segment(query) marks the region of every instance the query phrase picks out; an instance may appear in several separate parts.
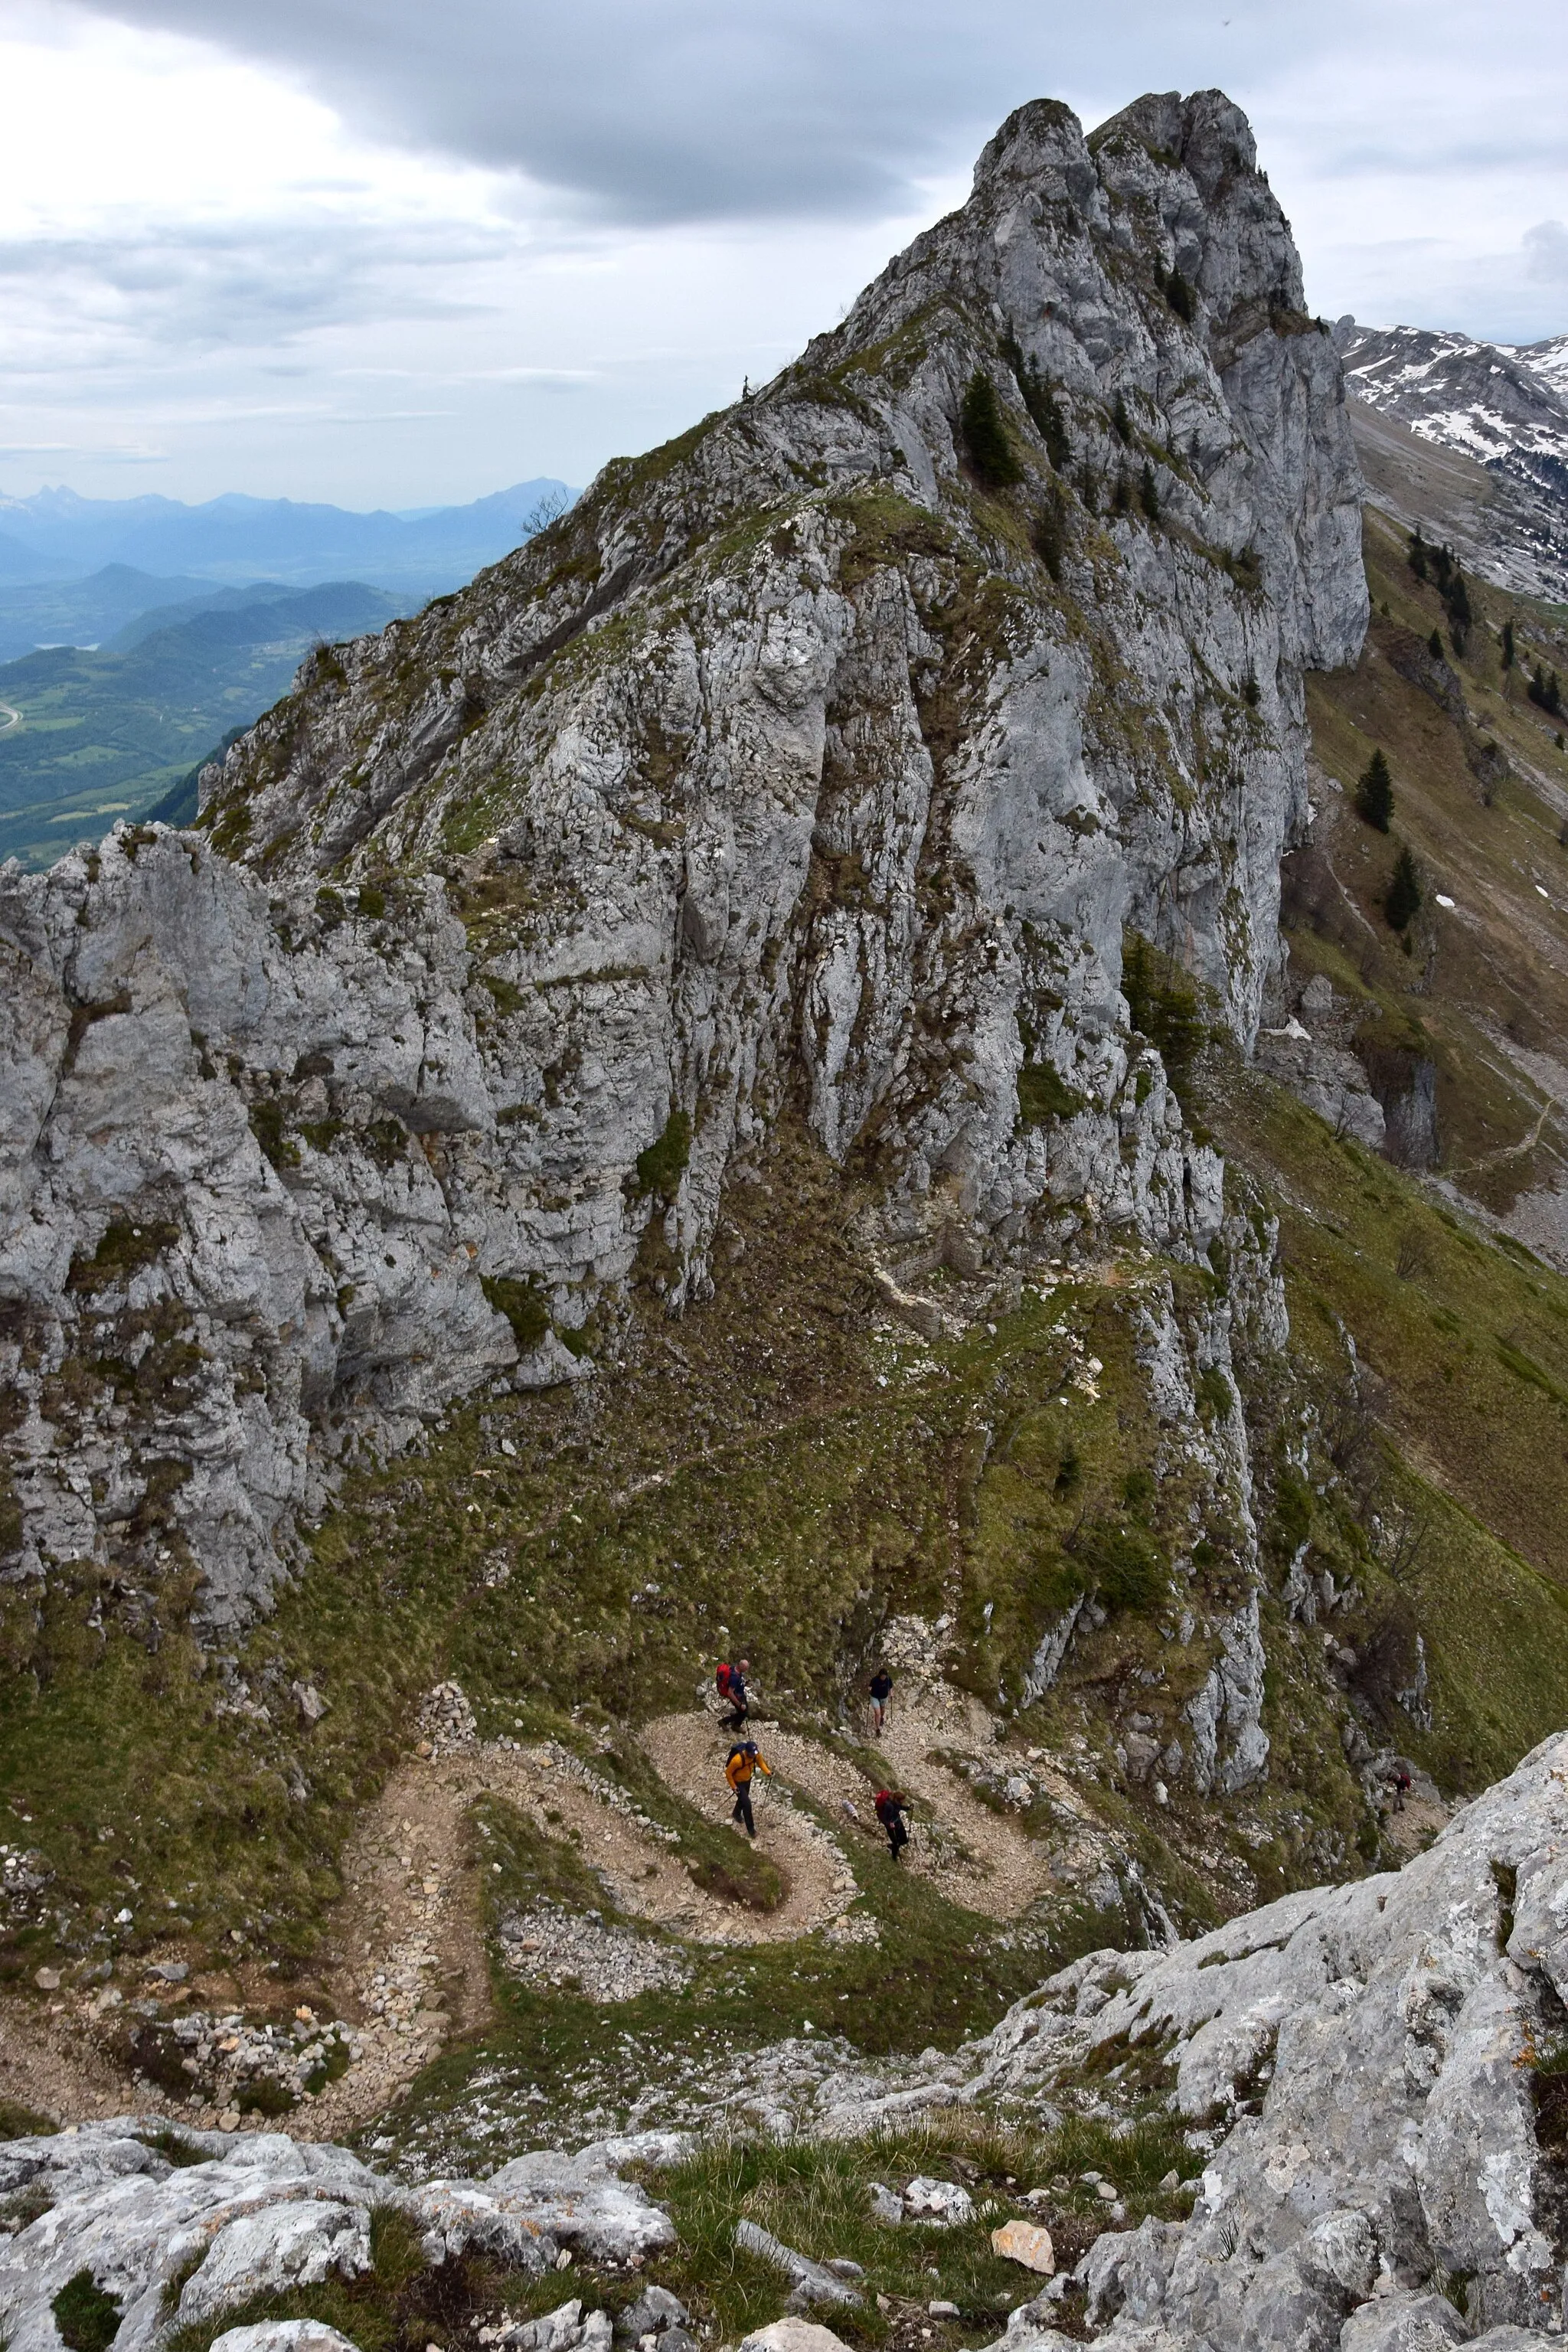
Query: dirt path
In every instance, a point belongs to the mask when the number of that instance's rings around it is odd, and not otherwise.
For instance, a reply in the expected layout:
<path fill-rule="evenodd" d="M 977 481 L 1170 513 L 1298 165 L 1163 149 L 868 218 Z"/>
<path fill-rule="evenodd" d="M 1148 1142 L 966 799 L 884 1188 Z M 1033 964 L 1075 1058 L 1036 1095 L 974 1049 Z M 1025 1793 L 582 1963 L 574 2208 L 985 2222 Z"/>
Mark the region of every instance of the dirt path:
<path fill-rule="evenodd" d="M 1047 1889 L 1052 1876 L 1049 1854 L 1020 1824 L 982 1803 L 960 1774 L 930 1759 L 933 1748 L 994 1756 L 994 1719 L 981 1704 L 940 1684 L 902 1685 L 879 1748 L 887 1781 L 910 1796 L 915 1834 L 903 1865 L 939 1885 L 950 1898 L 991 1918 L 1016 1917 Z M 782 1783 L 798 1788 L 843 1822 L 844 1833 L 887 1850 L 872 1803 L 876 1788 L 858 1766 L 810 1737 L 759 1722 L 754 1735 Z M 710 1715 L 696 1712 L 665 1718 L 645 1733 L 645 1743 L 666 1780 L 700 1803 L 714 1786 L 724 1739 Z M 1068 1781 L 1030 1767 L 1035 1782 L 1076 1813 L 1083 1806 Z M 758 1807 L 760 1842 L 765 1843 L 765 1813 Z"/>
<path fill-rule="evenodd" d="M 572 1841 L 617 1910 L 660 1926 L 685 1942 L 730 1945 L 785 1941 L 822 1929 L 847 1937 L 875 1927 L 847 1914 L 858 1891 L 841 1842 L 788 1801 L 793 1787 L 824 1805 L 861 1851 L 883 1848 L 865 1772 L 816 1740 L 762 1724 L 759 1736 L 777 1779 L 757 1800 L 758 1844 L 785 1877 L 787 1895 L 776 1912 L 763 1915 L 695 1887 L 679 1850 L 607 1772 L 558 1743 L 454 1742 L 405 1760 L 358 1824 L 343 1857 L 344 1895 L 331 1920 L 335 1959 L 324 1982 L 333 2011 L 353 2024 L 361 2053 L 347 2074 L 294 2111 L 289 2127 L 306 2139 L 341 2138 L 383 2113 L 453 2034 L 479 2032 L 492 2019 L 489 1964 L 481 1926 L 480 1874 L 495 1866 L 471 1808 L 486 1793 L 513 1804 L 542 1835 Z M 1016 1916 L 1048 1887 L 1049 1854 L 1017 1824 L 983 1804 L 960 1775 L 931 1759 L 934 1748 L 994 1755 L 993 1721 L 982 1706 L 944 1687 L 910 1680 L 901 1685 L 879 1755 L 911 1800 L 917 1835 L 905 1864 L 963 1906 L 997 1919 Z M 146 2084 L 132 2089 L 89 2037 L 85 1996 L 67 1993 L 50 2006 L 17 2001 L 0 2038 L 0 2095 L 59 2116 L 161 2109 L 195 2119 Z M 729 1812 L 722 1771 L 727 1738 L 713 1715 L 699 1709 L 655 1720 L 640 1738 L 666 1785 L 718 1821 Z M 263 1979 L 252 1985 L 198 1986 L 216 2008 L 269 1997 Z M 1076 1812 L 1077 1792 L 1035 1764 L 1032 1778 Z M 215 2109 L 199 2121 L 235 2127 L 234 2113 Z M 241 2127 L 267 2128 L 258 2116 Z"/>
<path fill-rule="evenodd" d="M 9 1998 L 0 2007 L 0 2099 L 47 2116 L 72 2120 L 124 2114 L 132 2104 L 154 2108 L 165 2104 L 154 2094 L 144 2100 L 139 2090 L 132 2102 L 123 2074 L 99 2052 L 80 2028 L 79 2000 L 60 2000 L 43 2011 L 34 2001 Z"/>
<path fill-rule="evenodd" d="M 903 1865 L 937 1884 L 949 1898 L 994 1919 L 1016 1917 L 1047 1889 L 1052 1878 L 1049 1854 L 1020 1824 L 982 1803 L 960 1774 L 931 1759 L 934 1748 L 994 1756 L 993 1719 L 982 1705 L 945 1685 L 902 1685 L 876 1751 L 884 1763 L 886 1781 L 910 1797 L 914 1836 Z M 817 1743 L 796 1735 L 775 1732 L 767 1751 L 792 1780 L 837 1811 L 848 1801 L 871 1837 L 883 1843 L 870 1802 L 874 1790 L 860 1770 Z M 1060 1799 L 1077 1806 L 1075 1792 L 1063 1781 Z"/>
<path fill-rule="evenodd" d="M 781 1870 L 789 1885 L 784 1902 L 775 1912 L 764 1915 L 725 1906 L 730 1920 L 722 1940 L 735 1942 L 777 1941 L 805 1935 L 824 1926 L 848 1907 L 857 1891 L 853 1872 L 834 1841 L 816 1823 L 789 1806 L 785 1789 L 763 1785 L 754 1798 L 758 1848 Z M 728 1816 L 729 1803 L 723 1769 L 729 1740 L 714 1717 L 699 1710 L 659 1718 L 645 1727 L 641 1741 L 668 1786 L 692 1803 L 721 1819 Z"/>
<path fill-rule="evenodd" d="M 479 1873 L 491 1866 L 468 1815 L 475 1798 L 489 1792 L 516 1806 L 543 1835 L 572 1838 L 617 1908 L 697 1942 L 734 1944 L 789 1939 L 826 1924 L 855 1897 L 853 1874 L 817 1827 L 780 1807 L 761 1813 L 758 1843 L 784 1873 L 790 1890 L 779 1910 L 764 1916 L 695 1888 L 678 1850 L 672 1851 L 614 1781 L 555 1742 L 522 1748 L 488 1744 L 402 1765 L 365 1818 L 344 1857 L 344 1901 L 333 1922 L 343 1965 L 330 1982 L 334 2002 L 358 2027 L 363 2057 L 294 2118 L 300 2137 L 332 2138 L 371 2119 L 394 2099 L 453 2032 L 476 2032 L 490 2019 L 488 1966 L 479 1924 Z M 722 1747 L 709 1718 L 698 1717 L 701 1740 L 650 1726 L 647 1748 L 669 1785 L 711 1811 L 715 1780 L 722 1790 Z"/>

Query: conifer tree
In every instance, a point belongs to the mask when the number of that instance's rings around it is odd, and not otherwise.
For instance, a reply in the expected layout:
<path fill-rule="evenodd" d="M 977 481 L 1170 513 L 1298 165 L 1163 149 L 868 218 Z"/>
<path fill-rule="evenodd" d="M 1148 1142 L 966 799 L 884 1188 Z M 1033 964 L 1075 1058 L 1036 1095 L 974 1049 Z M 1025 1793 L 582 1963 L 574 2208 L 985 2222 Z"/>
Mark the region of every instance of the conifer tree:
<path fill-rule="evenodd" d="M 1194 310 L 1194 289 L 1178 268 L 1173 268 L 1164 281 L 1163 291 L 1172 310 L 1186 322 L 1191 323 Z"/>
<path fill-rule="evenodd" d="M 1031 362 L 1024 367 L 1019 381 L 1026 405 L 1045 443 L 1050 462 L 1058 470 L 1066 470 L 1071 459 L 1071 444 L 1061 406 L 1051 384 Z"/>
<path fill-rule="evenodd" d="M 1440 631 L 1434 627 L 1428 641 L 1428 651 L 1436 659 L 1442 660 L 1446 657 Z"/>
<path fill-rule="evenodd" d="M 1423 898 L 1418 869 L 1409 846 L 1402 846 L 1398 854 L 1384 902 L 1385 918 L 1394 930 L 1404 932 L 1419 910 Z"/>
<path fill-rule="evenodd" d="M 1504 622 L 1501 634 L 1501 667 L 1506 672 L 1515 666 L 1515 646 L 1513 623 L 1510 617 Z"/>
<path fill-rule="evenodd" d="M 1409 567 L 1418 580 L 1425 581 L 1428 578 L 1427 550 L 1418 523 L 1411 538 L 1408 557 Z"/>
<path fill-rule="evenodd" d="M 1140 489 L 1140 499 L 1143 512 L 1151 522 L 1157 523 L 1161 520 L 1161 509 L 1157 486 L 1152 465 L 1146 461 L 1142 469 Z"/>
<path fill-rule="evenodd" d="M 1391 773 L 1385 755 L 1381 747 L 1376 747 L 1358 782 L 1355 798 L 1356 812 L 1374 829 L 1386 834 L 1390 827 L 1393 805 L 1393 789 Z"/>
<path fill-rule="evenodd" d="M 962 405 L 960 424 L 966 452 L 976 475 L 987 487 L 999 488 L 1016 482 L 1022 473 L 1005 430 L 994 385 L 984 370 L 977 370 L 971 379 Z"/>

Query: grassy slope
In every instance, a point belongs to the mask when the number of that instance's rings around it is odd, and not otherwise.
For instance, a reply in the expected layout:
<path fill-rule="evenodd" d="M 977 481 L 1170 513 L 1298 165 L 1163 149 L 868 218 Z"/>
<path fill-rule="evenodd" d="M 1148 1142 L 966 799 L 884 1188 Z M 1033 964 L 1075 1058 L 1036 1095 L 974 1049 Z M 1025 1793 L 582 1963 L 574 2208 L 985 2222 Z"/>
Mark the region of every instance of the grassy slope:
<path fill-rule="evenodd" d="M 1465 1224 L 1422 1184 L 1331 1133 L 1321 1121 L 1266 1080 L 1235 1070 L 1213 1090 L 1212 1113 L 1226 1146 L 1270 1185 L 1279 1213 L 1296 1370 L 1326 1402 L 1342 1391 L 1350 1361 L 1343 1334 L 1352 1337 L 1393 1454 L 1368 1465 L 1368 1508 L 1387 1520 L 1385 1608 L 1398 1593 L 1426 1638 L 1435 1687 L 1435 1723 L 1426 1759 L 1447 1783 L 1475 1788 L 1504 1771 L 1568 1714 L 1568 1283 L 1544 1267 L 1517 1258 Z M 1419 1750 L 1421 1738 L 1406 1725 L 1401 1738 Z"/>
<path fill-rule="evenodd" d="M 1380 836 L 1332 800 L 1314 832 L 1313 849 L 1330 860 L 1347 898 L 1291 932 L 1293 964 L 1303 973 L 1320 968 L 1368 1007 L 1367 1036 L 1415 1044 L 1436 1058 L 1443 1165 L 1471 1197 L 1500 1213 L 1530 1187 L 1563 1178 L 1568 1129 L 1552 1116 L 1536 1135 L 1547 1094 L 1517 1057 L 1537 1052 L 1555 1055 L 1568 1022 L 1568 754 L 1557 748 L 1558 725 L 1526 698 L 1524 660 L 1561 665 L 1560 614 L 1477 584 L 1470 593 L 1476 618 L 1465 656 L 1456 656 L 1436 588 L 1417 582 L 1405 562 L 1406 535 L 1369 509 L 1365 549 L 1374 614 L 1366 651 L 1355 670 L 1313 678 L 1309 695 L 1315 751 L 1327 774 L 1351 793 L 1375 744 L 1389 755 L 1396 789 L 1393 834 Z M 1453 911 L 1438 908 L 1430 894 L 1405 958 L 1384 919 L 1380 903 L 1400 841 L 1415 849 L 1429 887 L 1456 899 Z M 1476 723 L 1468 730 L 1395 668 L 1389 656 L 1426 641 L 1437 626 Z M 1489 800 L 1466 755 L 1466 746 L 1496 742 L 1512 770 Z M 1500 627 L 1513 618 L 1521 660 L 1510 673 L 1500 667 Z"/>
<path fill-rule="evenodd" d="M 1500 628 L 1511 616 L 1521 658 L 1554 651 L 1557 614 L 1472 583 L 1476 622 L 1463 659 L 1445 642 L 1476 723 L 1463 726 L 1389 659 L 1447 620 L 1436 593 L 1408 570 L 1405 534 L 1369 509 L 1365 547 L 1375 617 L 1358 668 L 1312 679 L 1309 694 L 1316 757 L 1347 798 L 1325 794 L 1289 936 L 1296 980 L 1321 971 L 1362 1011 L 1356 1043 L 1430 1056 L 1436 1064 L 1441 1163 L 1433 1179 L 1413 1178 L 1340 1139 L 1277 1087 L 1232 1066 L 1217 1076 L 1209 1110 L 1226 1150 L 1265 1184 L 1279 1214 L 1296 1359 L 1327 1398 L 1344 1382 L 1347 1330 L 1373 1376 L 1378 1419 L 1394 1444 L 1383 1473 L 1390 1558 L 1415 1547 L 1394 1580 L 1431 1653 L 1436 1715 L 1429 1759 L 1447 1778 L 1471 1786 L 1503 1770 L 1568 1713 L 1568 1284 L 1487 1219 L 1562 1172 L 1558 1124 L 1542 1087 L 1511 1055 L 1552 1048 L 1568 1022 L 1568 856 L 1559 837 L 1568 797 L 1568 763 L 1551 723 L 1500 664 Z M 1415 849 L 1429 891 L 1405 956 L 1380 901 L 1400 842 Z M 1348 798 L 1375 744 L 1388 752 L 1396 787 L 1393 833 L 1383 836 L 1358 820 Z M 1488 798 L 1466 751 L 1492 741 L 1504 749 L 1511 773 Z M 1433 902 L 1439 888 L 1458 901 L 1451 913 Z"/>

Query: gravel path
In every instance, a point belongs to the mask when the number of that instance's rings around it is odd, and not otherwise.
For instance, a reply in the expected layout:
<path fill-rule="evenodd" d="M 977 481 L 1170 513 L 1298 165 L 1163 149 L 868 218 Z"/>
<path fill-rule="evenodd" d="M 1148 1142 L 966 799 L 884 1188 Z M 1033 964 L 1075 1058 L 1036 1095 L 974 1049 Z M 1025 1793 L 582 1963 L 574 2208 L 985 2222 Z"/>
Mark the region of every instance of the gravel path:
<path fill-rule="evenodd" d="M 615 1908 L 697 1944 L 741 1946 L 789 1940 L 825 1928 L 835 1940 L 876 1938 L 875 1920 L 852 1912 L 857 1882 L 840 1840 L 851 1841 L 864 1865 L 879 1866 L 885 1844 L 870 1802 L 874 1788 L 856 1764 L 806 1736 L 760 1724 L 758 1740 L 777 1775 L 757 1798 L 758 1845 L 781 1872 L 788 1891 L 777 1911 L 763 1915 L 694 1887 L 673 1834 L 648 1818 L 608 1771 L 558 1743 L 477 1742 L 462 1693 L 446 1685 L 423 1706 L 410 1754 L 359 1822 L 343 1857 L 344 1895 L 331 1921 L 331 2005 L 355 2028 L 358 2055 L 347 2073 L 295 2110 L 289 2126 L 301 2138 L 339 2138 L 381 2114 L 452 2034 L 481 2031 L 493 2018 L 479 1877 L 493 1866 L 471 1809 L 485 1792 L 514 1804 L 542 1834 L 572 1839 Z M 1016 1822 L 985 1806 L 931 1751 L 943 1748 L 995 1759 L 988 1711 L 932 1678 L 901 1678 L 878 1758 L 911 1799 L 917 1837 L 905 1864 L 966 1906 L 996 1919 L 1016 1917 L 1050 1885 L 1048 1853 Z M 0 2041 L 0 2095 L 52 2114 L 81 2116 L 123 2111 L 129 2086 L 91 2039 L 89 1996 L 68 1988 L 52 2005 L 15 2001 Z M 628 1999 L 643 1981 L 673 1981 L 684 1969 L 679 1955 L 600 1920 L 520 1914 L 502 1938 L 503 1960 L 533 1980 L 600 1979 Z M 729 1740 L 713 1714 L 698 1708 L 646 1726 L 641 1743 L 668 1786 L 721 1823 L 731 1807 L 722 1770 Z M 268 1987 L 194 1983 L 189 2012 L 269 1998 Z M 165 2098 L 147 2084 L 133 2090 L 136 2105 L 210 2126 L 219 2115 Z M 789 1801 L 791 1787 L 814 1798 L 840 1824 L 837 1837 Z M 1035 1765 L 1032 1777 L 1073 1811 L 1082 1804 L 1068 1782 Z"/>
<path fill-rule="evenodd" d="M 753 1797 L 758 1847 L 779 1869 L 788 1885 L 784 1901 L 776 1911 L 765 1915 L 727 1905 L 725 1931 L 720 1939 L 728 1942 L 778 1941 L 806 1934 L 827 1924 L 848 1907 L 858 1891 L 853 1873 L 837 1844 L 816 1822 L 789 1806 L 786 1789 L 759 1782 Z M 723 1773 L 730 1740 L 713 1716 L 699 1710 L 660 1717 L 644 1727 L 641 1741 L 668 1786 L 717 1820 L 727 1822 L 732 1802 Z M 770 1762 L 777 1763 L 763 1737 L 758 1743 Z"/>

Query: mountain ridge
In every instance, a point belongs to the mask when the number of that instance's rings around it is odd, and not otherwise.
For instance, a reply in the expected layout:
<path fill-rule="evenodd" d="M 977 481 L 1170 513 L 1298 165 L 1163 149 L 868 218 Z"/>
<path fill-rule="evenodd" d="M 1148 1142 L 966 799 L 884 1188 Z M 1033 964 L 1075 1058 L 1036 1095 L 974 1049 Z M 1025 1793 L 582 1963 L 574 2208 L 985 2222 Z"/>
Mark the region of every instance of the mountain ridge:
<path fill-rule="evenodd" d="M 1334 341 L 1345 362 L 1347 388 L 1355 399 L 1384 416 L 1395 417 L 1422 439 L 1471 458 L 1486 468 L 1498 487 L 1498 514 L 1471 539 L 1475 555 L 1500 585 L 1562 601 L 1568 597 L 1568 334 L 1523 347 L 1494 344 L 1447 331 L 1367 328 L 1347 315 L 1334 325 Z"/>
<path fill-rule="evenodd" d="M 153 573 L 185 572 L 229 583 L 276 575 L 282 584 L 306 585 L 326 574 L 365 576 L 369 584 L 447 590 L 514 547 L 529 518 L 574 494 L 553 478 L 535 478 L 462 506 L 428 509 L 411 520 L 384 509 L 362 513 L 324 504 L 228 493 L 195 506 L 153 494 L 125 500 L 91 499 L 59 487 L 20 499 L 0 495 L 0 562 L 14 545 L 48 579 L 118 562 Z"/>
<path fill-rule="evenodd" d="M 1148 95 L 1088 136 L 1066 107 L 1026 105 L 985 148 L 968 204 L 923 236 L 773 383 L 600 478 L 532 543 L 408 621 L 310 654 L 290 695 L 203 772 L 195 828 L 127 824 L 41 875 L 0 874 L 0 1644 L 16 1680 L 0 1750 L 26 1831 L 0 1937 L 49 2101 L 88 2095 L 62 2042 L 153 2074 L 184 2123 L 319 2095 L 331 2132 L 377 2113 L 403 2162 L 462 2167 L 557 2115 L 606 2132 L 667 2090 L 683 2122 L 717 2064 L 767 2225 L 794 2239 L 826 2081 L 907 2048 L 921 2100 L 963 2077 L 958 2041 L 1062 1965 L 1087 2016 L 1116 1998 L 1107 1947 L 1157 1944 L 1400 1857 L 1558 1724 L 1568 1677 L 1568 1283 L 1496 1222 L 1555 1183 L 1551 1023 L 1562 971 L 1558 749 L 1517 667 L 1551 656 L 1550 622 L 1477 583 L 1466 631 L 1363 497 L 1342 375 L 1239 111 L 1209 92 Z M 1142 2093 L 1140 2209 L 1168 2231 L 1195 2147 L 1173 2124 L 1162 2056 L 1118 2025 L 1048 2149 L 931 2144 L 1005 2189 L 1061 2171 L 1064 2251 L 1131 2167 L 1110 2084 Z M 777 1785 L 754 1848 L 729 1825 L 714 1667 L 749 1655 Z M 921 1833 L 895 1871 L 869 1801 L 904 1778 Z M 1263 2261 L 1257 2340 L 1320 2289 Z M 1394 775 L 1387 834 L 1356 814 L 1357 781 L 1383 739 Z M 1010 2277 L 977 2237 L 959 2312 L 990 2309 Z M 1240 2102 L 1266 2104 L 1274 2055 L 1246 2029 Z M 1488 1987 L 1502 1898 L 1478 1840 Z M 879 1662 L 898 1685 L 883 1742 L 862 1705 Z M 921 2282 L 892 2340 L 942 2324 Z M 1400 856 L 1416 865 L 1416 914 L 1388 911 Z M 1377 1885 L 1328 1906 L 1374 1924 Z"/>

